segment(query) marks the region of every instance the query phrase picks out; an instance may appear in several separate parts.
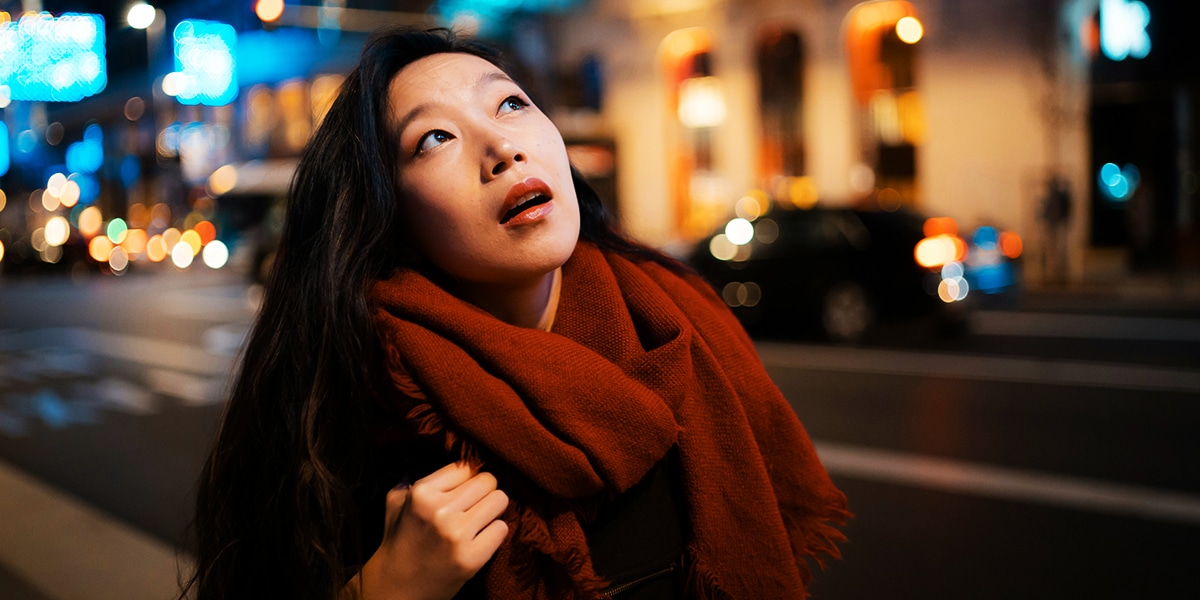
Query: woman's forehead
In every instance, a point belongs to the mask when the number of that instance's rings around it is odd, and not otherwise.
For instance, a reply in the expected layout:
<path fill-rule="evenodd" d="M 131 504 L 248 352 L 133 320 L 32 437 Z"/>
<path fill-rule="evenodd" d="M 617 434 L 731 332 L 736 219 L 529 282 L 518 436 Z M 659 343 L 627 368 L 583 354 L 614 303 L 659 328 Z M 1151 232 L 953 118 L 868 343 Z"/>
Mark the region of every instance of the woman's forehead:
<path fill-rule="evenodd" d="M 500 68 L 484 59 L 470 54 L 460 53 L 440 53 L 421 58 L 402 68 L 392 79 L 390 92 L 393 96 L 393 100 L 407 100 L 419 102 L 420 98 L 403 98 L 414 93 L 419 94 L 447 90 L 472 91 L 497 80 L 512 81 Z"/>

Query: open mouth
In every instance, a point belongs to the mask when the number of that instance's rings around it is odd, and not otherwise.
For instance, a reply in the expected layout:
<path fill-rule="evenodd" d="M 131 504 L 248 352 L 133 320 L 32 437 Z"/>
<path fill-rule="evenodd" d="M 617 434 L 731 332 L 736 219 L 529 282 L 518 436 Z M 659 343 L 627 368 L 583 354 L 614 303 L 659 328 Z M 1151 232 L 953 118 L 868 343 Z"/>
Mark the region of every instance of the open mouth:
<path fill-rule="evenodd" d="M 500 221 L 500 224 L 504 224 L 521 214 L 537 207 L 550 201 L 550 197 L 544 194 L 538 193 L 532 194 L 518 202 L 517 205 L 505 212 Z"/>

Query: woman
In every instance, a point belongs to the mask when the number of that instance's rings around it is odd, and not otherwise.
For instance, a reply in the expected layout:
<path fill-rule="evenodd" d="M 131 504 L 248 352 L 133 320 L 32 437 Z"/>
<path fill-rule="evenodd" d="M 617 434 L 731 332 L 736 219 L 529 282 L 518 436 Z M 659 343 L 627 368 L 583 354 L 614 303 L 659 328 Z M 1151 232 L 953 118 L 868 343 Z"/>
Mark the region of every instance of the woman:
<path fill-rule="evenodd" d="M 292 186 L 279 255 L 215 444 L 201 478 L 196 524 L 199 545 L 194 586 L 198 597 L 383 598 L 803 598 L 811 559 L 836 555 L 841 534 L 829 524 L 847 518 L 844 496 L 832 486 L 792 410 L 762 369 L 750 341 L 713 292 L 682 266 L 613 232 L 596 196 L 568 162 L 562 137 L 487 49 L 443 30 L 390 32 L 373 36 L 301 159 Z"/>

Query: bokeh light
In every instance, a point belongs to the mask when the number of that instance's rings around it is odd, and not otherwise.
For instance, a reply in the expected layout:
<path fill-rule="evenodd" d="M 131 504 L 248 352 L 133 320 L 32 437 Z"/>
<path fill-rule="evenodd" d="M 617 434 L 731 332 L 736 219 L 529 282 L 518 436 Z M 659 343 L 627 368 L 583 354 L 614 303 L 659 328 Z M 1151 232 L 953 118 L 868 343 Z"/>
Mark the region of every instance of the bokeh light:
<path fill-rule="evenodd" d="M 123 218 L 116 218 L 110 221 L 106 229 L 106 234 L 114 244 L 120 244 L 125 238 L 129 228 Z"/>
<path fill-rule="evenodd" d="M 728 261 L 733 259 L 737 255 L 738 246 L 732 243 L 725 234 L 718 234 L 711 239 L 709 246 L 709 250 L 713 257 L 723 261 Z"/>
<path fill-rule="evenodd" d="M 754 238 L 754 227 L 752 223 L 746 219 L 742 218 L 736 218 L 729 221 L 726 226 L 724 231 L 726 236 L 731 243 L 739 246 L 747 244 Z"/>
<path fill-rule="evenodd" d="M 78 227 L 81 233 L 86 237 L 91 237 L 95 236 L 100 232 L 103 222 L 102 214 L 99 207 L 91 206 L 86 208 L 79 214 Z"/>
<path fill-rule="evenodd" d="M 225 165 L 215 170 L 209 177 L 208 182 L 208 186 L 210 193 L 214 196 L 220 196 L 225 194 L 232 190 L 237 185 L 238 177 L 237 169 L 232 165 Z"/>
<path fill-rule="evenodd" d="M 203 245 L 200 235 L 194 230 L 190 229 L 182 233 L 180 238 L 180 242 L 188 245 L 193 255 L 194 256 L 199 254 Z"/>
<path fill-rule="evenodd" d="M 168 247 L 162 236 L 156 234 L 149 239 L 146 246 L 146 253 L 147 257 L 150 261 L 155 263 L 163 261 L 168 256 Z"/>
<path fill-rule="evenodd" d="M 205 265 L 213 269 L 218 269 L 223 267 L 227 263 L 229 256 L 228 250 L 225 244 L 218 240 L 214 240 L 205 246 L 202 253 L 202 258 Z"/>
<path fill-rule="evenodd" d="M 97 262 L 107 262 L 114 246 L 110 240 L 106 237 L 97 235 L 91 239 L 88 246 L 89 256 Z"/>
<path fill-rule="evenodd" d="M 203 220 L 198 222 L 193 226 L 193 230 L 199 235 L 201 245 L 206 245 L 215 240 L 216 236 L 216 227 L 209 221 Z"/>
<path fill-rule="evenodd" d="M 149 28 L 153 23 L 156 17 L 156 9 L 152 6 L 143 2 L 137 2 L 130 7 L 126 15 L 126 19 L 129 26 L 135 29 L 143 30 Z"/>
<path fill-rule="evenodd" d="M 255 4 L 255 13 L 263 22 L 272 22 L 277 20 L 281 17 L 284 10 L 284 0 L 258 0 Z"/>
<path fill-rule="evenodd" d="M 923 26 L 917 18 L 910 16 L 905 16 L 897 21 L 895 29 L 898 38 L 902 41 L 908 44 L 915 44 L 921 40 L 924 33 Z"/>
<path fill-rule="evenodd" d="M 235 57 L 236 53 L 236 32 L 232 26 L 223 23 L 197 20 L 184 20 L 177 25 L 174 31 L 176 66 L 177 71 L 164 78 L 163 85 L 164 92 L 175 96 L 180 103 L 191 105 L 200 104 L 215 106 L 227 105 L 236 97 L 238 92 Z"/>
<path fill-rule="evenodd" d="M 61 246 L 67 242 L 70 236 L 71 227 L 66 218 L 61 216 L 55 216 L 48 220 L 44 228 L 44 234 L 46 243 L 50 246 Z"/>
<path fill-rule="evenodd" d="M 162 236 L 166 245 L 169 250 L 173 250 L 174 246 L 179 242 L 182 234 L 178 229 L 171 227 L 162 232 Z"/>
<path fill-rule="evenodd" d="M 11 100 L 68 102 L 80 100 L 103 90 L 107 82 L 103 18 L 98 15 L 68 13 L 56 18 L 49 13 L 29 11 L 16 21 L 0 22 L 0 85 L 8 90 L 7 97 Z"/>
<path fill-rule="evenodd" d="M 129 266 L 129 258 L 125 250 L 122 247 L 118 246 L 112 249 L 108 260 L 108 264 L 113 273 L 119 275 L 123 274 Z"/>
<path fill-rule="evenodd" d="M 171 252 L 172 263 L 179 269 L 186 269 L 192 264 L 195 255 L 192 250 L 192 247 L 186 242 L 180 241 L 173 246 Z"/>
<path fill-rule="evenodd" d="M 131 256 L 136 256 L 145 252 L 148 242 L 148 236 L 146 231 L 142 229 L 129 229 L 125 238 L 120 245 Z"/>

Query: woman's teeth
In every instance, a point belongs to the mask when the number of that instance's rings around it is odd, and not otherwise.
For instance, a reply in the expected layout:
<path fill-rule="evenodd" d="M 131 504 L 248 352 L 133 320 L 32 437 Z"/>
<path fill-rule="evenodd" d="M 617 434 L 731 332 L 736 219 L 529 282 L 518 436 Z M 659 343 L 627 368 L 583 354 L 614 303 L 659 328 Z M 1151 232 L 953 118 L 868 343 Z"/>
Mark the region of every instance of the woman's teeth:
<path fill-rule="evenodd" d="M 518 204 L 508 211 L 507 211 L 499 223 L 504 224 L 522 212 L 535 206 L 543 204 L 550 199 L 543 194 L 537 193 L 521 200 Z"/>

